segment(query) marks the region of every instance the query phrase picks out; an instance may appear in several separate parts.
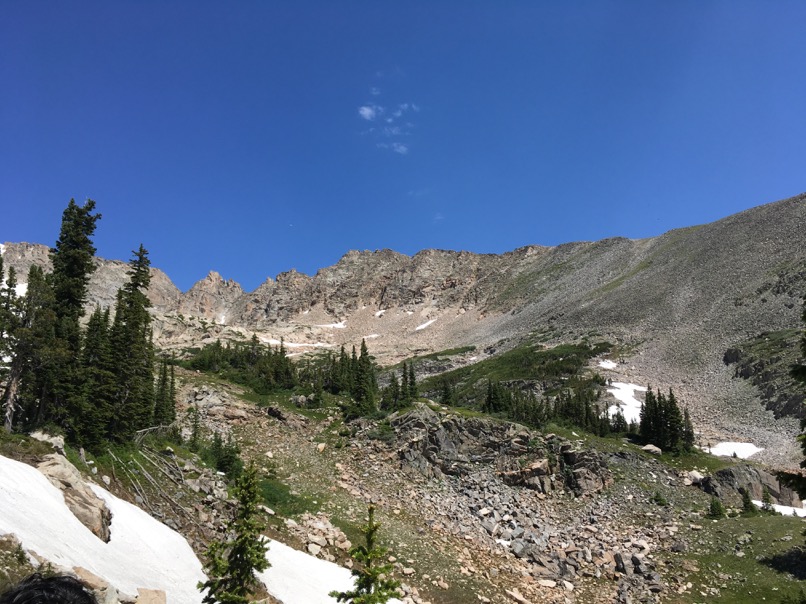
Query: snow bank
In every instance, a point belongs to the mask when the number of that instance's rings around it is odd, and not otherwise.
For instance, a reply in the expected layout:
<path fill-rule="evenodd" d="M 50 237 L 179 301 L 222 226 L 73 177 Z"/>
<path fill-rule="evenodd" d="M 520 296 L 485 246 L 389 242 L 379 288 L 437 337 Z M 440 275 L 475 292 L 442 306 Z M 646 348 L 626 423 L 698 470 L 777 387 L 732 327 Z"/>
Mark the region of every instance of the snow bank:
<path fill-rule="evenodd" d="M 330 562 L 316 558 L 276 541 L 270 541 L 267 557 L 271 565 L 266 571 L 258 574 L 270 594 L 285 604 L 333 604 L 337 601 L 327 594 L 331 591 L 345 591 L 353 588 L 353 580 L 349 570 Z M 389 601 L 400 604 L 399 600 Z"/>
<path fill-rule="evenodd" d="M 614 369 L 618 366 L 617 363 L 611 360 L 601 360 L 603 361 L 599 361 L 598 365 L 603 368 L 606 369 Z"/>
<path fill-rule="evenodd" d="M 317 327 L 330 328 L 342 329 L 346 328 L 346 320 L 337 323 L 325 324 L 316 325 Z"/>
<path fill-rule="evenodd" d="M 384 309 L 382 310 L 378 310 L 380 311 L 375 312 L 375 317 L 380 317 L 387 311 Z"/>
<path fill-rule="evenodd" d="M 773 509 L 777 512 L 787 516 L 796 515 L 799 517 L 806 517 L 806 509 L 789 506 L 780 505 L 776 504 L 772 504 Z M 760 509 L 763 505 L 763 501 L 753 500 L 751 501 Z"/>
<path fill-rule="evenodd" d="M 69 568 L 80 565 L 106 580 L 122 592 L 134 596 L 138 587 L 165 590 L 169 604 L 195 604 L 201 602 L 201 594 L 196 588 L 196 582 L 206 580 L 201 564 L 184 538 L 137 507 L 117 498 L 99 486 L 91 485 L 96 494 L 104 499 L 112 512 L 111 539 L 106 544 L 79 522 L 66 506 L 61 492 L 34 467 L 0 456 L 0 534 L 14 533 L 25 547 L 55 564 Z"/>
<path fill-rule="evenodd" d="M 731 457 L 735 454 L 739 458 L 745 459 L 765 449 L 758 447 L 752 443 L 732 442 L 721 442 L 710 448 L 706 447 L 703 449 L 713 455 Z"/>
<path fill-rule="evenodd" d="M 630 383 L 613 382 L 607 392 L 614 396 L 620 403 L 608 407 L 608 413 L 611 418 L 616 415 L 620 408 L 625 418 L 628 423 L 640 421 L 640 412 L 642 403 L 634 396 L 635 391 L 645 392 L 648 388 Z"/>
<path fill-rule="evenodd" d="M 420 325 L 415 328 L 415 332 L 426 328 L 430 325 L 434 323 L 437 319 L 432 319 Z"/>

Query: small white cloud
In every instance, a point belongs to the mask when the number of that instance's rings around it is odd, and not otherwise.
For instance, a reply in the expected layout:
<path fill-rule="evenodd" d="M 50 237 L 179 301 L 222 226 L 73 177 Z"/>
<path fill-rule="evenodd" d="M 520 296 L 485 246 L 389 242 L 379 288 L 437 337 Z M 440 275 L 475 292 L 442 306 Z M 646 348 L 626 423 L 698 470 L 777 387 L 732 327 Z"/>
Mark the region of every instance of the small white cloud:
<path fill-rule="evenodd" d="M 441 212 L 437 212 L 434 216 L 433 218 L 433 222 L 435 223 L 443 221 L 445 217 Z"/>
<path fill-rule="evenodd" d="M 391 143 L 377 143 L 376 146 L 378 148 L 390 150 L 394 152 L 399 154 L 404 155 L 408 154 L 409 150 L 408 146 L 402 143 L 396 142 Z"/>
<path fill-rule="evenodd" d="M 373 106 L 366 105 L 359 107 L 358 112 L 360 116 L 364 119 L 368 121 L 372 121 L 376 118 L 377 114 L 377 109 Z"/>
<path fill-rule="evenodd" d="M 419 112 L 420 110 L 420 106 L 417 105 L 412 103 L 411 105 L 411 109 L 416 112 Z"/>
<path fill-rule="evenodd" d="M 381 94 L 381 92 L 379 88 L 372 86 L 374 87 L 370 87 L 370 94 L 374 96 L 377 96 Z"/>

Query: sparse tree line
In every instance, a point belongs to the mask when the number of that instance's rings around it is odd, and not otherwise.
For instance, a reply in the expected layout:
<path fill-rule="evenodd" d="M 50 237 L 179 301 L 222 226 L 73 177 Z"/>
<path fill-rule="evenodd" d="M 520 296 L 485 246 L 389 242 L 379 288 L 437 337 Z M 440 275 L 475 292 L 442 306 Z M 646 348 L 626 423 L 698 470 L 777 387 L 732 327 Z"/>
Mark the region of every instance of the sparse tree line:
<path fill-rule="evenodd" d="M 217 373 L 226 379 L 251 387 L 258 395 L 291 390 L 314 393 L 312 406 L 322 406 L 325 394 L 349 396 L 350 402 L 342 404 L 346 419 L 373 416 L 379 412 L 387 413 L 402 409 L 411 404 L 418 396 L 417 380 L 413 362 L 403 362 L 399 378 L 394 370 L 390 373 L 388 386 L 381 388 L 378 383 L 378 368 L 363 339 L 358 352 L 354 345 L 349 355 L 343 345 L 338 354 L 330 353 L 323 359 L 295 364 L 288 358 L 282 340 L 277 348 L 263 344 L 254 335 L 249 343 L 231 343 L 223 344 L 219 341 L 206 345 L 181 364 L 188 368 Z"/>
<path fill-rule="evenodd" d="M 173 367 L 163 358 L 155 377 L 155 357 L 147 292 L 150 280 L 148 253 L 142 245 L 135 251 L 127 272 L 128 282 L 118 291 L 114 310 L 95 308 L 84 327 L 82 321 L 90 276 L 95 269 L 92 237 L 101 214 L 94 212 L 96 202 L 89 200 L 81 207 L 71 199 L 63 214 L 59 238 L 50 253 L 53 270 L 47 274 L 38 266 L 31 266 L 27 278 L 27 291 L 21 297 L 16 294 L 17 276 L 10 267 L 6 274 L 0 256 L 0 353 L 0 393 L 6 431 L 21 430 L 28 431 L 49 425 L 62 429 L 69 443 L 97 451 L 105 442 L 130 442 L 137 431 L 157 425 L 169 425 L 175 420 L 175 381 Z"/>

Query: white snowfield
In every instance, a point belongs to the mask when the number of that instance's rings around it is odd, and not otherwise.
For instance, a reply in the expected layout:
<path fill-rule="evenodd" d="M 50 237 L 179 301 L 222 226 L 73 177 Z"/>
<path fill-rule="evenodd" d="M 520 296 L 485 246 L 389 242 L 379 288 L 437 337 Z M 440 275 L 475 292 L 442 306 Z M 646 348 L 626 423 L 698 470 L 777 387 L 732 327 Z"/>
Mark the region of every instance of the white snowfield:
<path fill-rule="evenodd" d="M 806 508 L 796 508 L 796 507 L 780 505 L 776 504 L 772 504 L 773 509 L 780 514 L 790 516 L 795 515 L 799 517 L 806 517 Z M 759 508 L 763 507 L 763 502 L 758 500 L 752 500 L 753 504 L 754 504 Z"/>
<path fill-rule="evenodd" d="M 415 332 L 426 328 L 432 324 L 436 321 L 436 319 L 432 319 L 420 325 L 415 328 Z"/>
<path fill-rule="evenodd" d="M 603 360 L 599 362 L 599 366 L 605 369 L 614 369 L 617 367 L 617 363 L 611 360 Z"/>
<path fill-rule="evenodd" d="M 716 456 L 722 456 L 731 457 L 735 454 L 738 458 L 746 459 L 759 452 L 765 449 L 758 447 L 752 443 L 736 442 L 721 442 L 711 447 L 703 447 L 704 450 Z"/>
<path fill-rule="evenodd" d="M 200 604 L 202 596 L 195 586 L 206 579 L 200 562 L 183 536 L 164 525 L 139 508 L 116 497 L 101 487 L 91 484 L 93 491 L 105 500 L 112 514 L 110 543 L 104 543 L 80 522 L 65 505 L 62 493 L 37 470 L 31 466 L 0 456 L 0 534 L 15 534 L 25 550 L 32 551 L 52 563 L 69 569 L 78 566 L 86 568 L 112 585 L 121 593 L 136 596 L 138 587 L 165 590 L 168 604 Z M 285 604 L 335 604 L 336 600 L 328 595 L 331 590 L 344 591 L 352 588 L 353 580 L 349 570 L 293 549 L 277 541 L 270 541 L 267 557 L 272 566 L 258 575 L 270 594 Z M 400 600 L 389 601 L 400 604 Z"/>
<path fill-rule="evenodd" d="M 105 579 L 123 593 L 136 596 L 138 587 L 165 590 L 169 604 L 195 604 L 201 601 L 201 594 L 196 588 L 196 582 L 206 580 L 201 564 L 185 539 L 135 506 L 117 498 L 102 488 L 92 485 L 93 490 L 106 501 L 112 513 L 111 536 L 109 543 L 104 543 L 80 522 L 65 505 L 62 493 L 37 470 L 31 466 L 0 456 L 0 534 L 14 533 L 27 551 L 31 550 L 55 564 L 68 568 L 80 566 Z"/>
<path fill-rule="evenodd" d="M 608 413 L 610 417 L 615 416 L 620 408 L 628 423 L 635 422 L 640 422 L 640 412 L 642 404 L 635 396 L 635 391 L 645 392 L 648 388 L 636 384 L 617 382 L 613 382 L 610 389 L 606 390 L 611 394 L 620 402 L 618 404 L 612 405 L 608 408 Z"/>
<path fill-rule="evenodd" d="M 342 329 L 346 328 L 346 320 L 337 323 L 325 324 L 316 325 L 317 327 Z"/>
<path fill-rule="evenodd" d="M 258 574 L 270 593 L 285 604 L 332 604 L 337 601 L 328 595 L 330 591 L 346 591 L 353 588 L 353 579 L 349 570 L 332 563 L 316 558 L 276 541 L 270 541 L 267 557 L 272 566 L 264 572 Z M 400 600 L 392 599 L 389 603 L 400 604 Z"/>

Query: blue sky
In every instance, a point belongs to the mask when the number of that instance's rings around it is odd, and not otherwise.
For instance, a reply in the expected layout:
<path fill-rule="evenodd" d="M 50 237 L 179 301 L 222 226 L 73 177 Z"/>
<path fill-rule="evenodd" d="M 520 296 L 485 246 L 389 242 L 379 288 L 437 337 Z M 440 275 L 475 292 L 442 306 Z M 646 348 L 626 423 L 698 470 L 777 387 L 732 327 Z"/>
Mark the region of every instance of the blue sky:
<path fill-rule="evenodd" d="M 529 244 L 547 245 L 615 236 L 647 238 L 677 227 L 707 222 L 806 190 L 806 3 L 767 1 L 588 2 L 354 1 L 157 2 L 0 0 L 0 241 L 56 242 L 61 214 L 69 199 L 95 199 L 103 216 L 94 239 L 100 256 L 126 260 L 140 243 L 183 291 L 212 269 L 252 290 L 268 277 L 292 268 L 310 274 L 337 261 L 347 250 L 391 248 L 409 255 L 430 247 L 498 253 Z"/>

